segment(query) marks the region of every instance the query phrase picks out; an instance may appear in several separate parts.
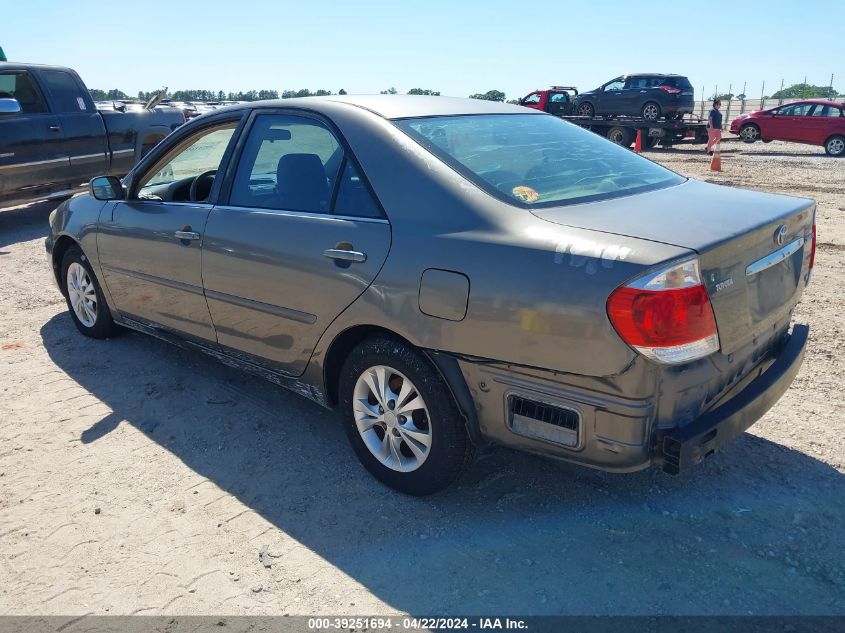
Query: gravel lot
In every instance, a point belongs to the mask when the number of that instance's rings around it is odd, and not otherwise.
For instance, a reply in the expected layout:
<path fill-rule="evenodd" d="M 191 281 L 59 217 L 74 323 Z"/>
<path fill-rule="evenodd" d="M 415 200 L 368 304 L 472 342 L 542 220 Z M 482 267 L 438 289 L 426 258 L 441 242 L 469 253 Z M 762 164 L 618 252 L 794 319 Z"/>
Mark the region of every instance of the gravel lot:
<path fill-rule="evenodd" d="M 702 149 L 657 150 L 648 155 L 681 173 L 721 183 L 814 197 L 819 202 L 817 270 L 795 318 L 811 324 L 811 344 L 802 372 L 787 395 L 741 440 L 680 479 L 652 471 L 629 475 L 609 475 L 499 449 L 485 453 L 455 487 L 433 498 L 404 498 L 380 486 L 359 467 L 333 414 L 263 381 L 141 335 L 130 334 L 108 341 L 91 341 L 76 333 L 48 273 L 42 246 L 50 204 L 0 211 L 0 614 L 371 614 L 380 613 L 443 614 L 845 614 L 845 388 L 845 321 L 841 315 L 845 282 L 845 160 L 829 159 L 820 148 L 775 143 L 749 146 L 725 142 L 722 173 L 710 173 Z"/>

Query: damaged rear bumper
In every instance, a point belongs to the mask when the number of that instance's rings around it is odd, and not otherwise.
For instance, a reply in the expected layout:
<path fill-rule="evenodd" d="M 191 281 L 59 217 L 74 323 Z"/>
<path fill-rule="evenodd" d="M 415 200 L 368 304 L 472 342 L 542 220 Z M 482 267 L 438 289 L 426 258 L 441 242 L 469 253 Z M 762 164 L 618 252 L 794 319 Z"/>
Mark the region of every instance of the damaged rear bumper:
<path fill-rule="evenodd" d="M 796 323 L 773 363 L 734 397 L 688 424 L 670 432 L 662 438 L 662 468 L 667 473 L 678 474 L 703 460 L 740 435 L 766 413 L 788 389 L 801 367 L 808 339 L 809 326 Z"/>

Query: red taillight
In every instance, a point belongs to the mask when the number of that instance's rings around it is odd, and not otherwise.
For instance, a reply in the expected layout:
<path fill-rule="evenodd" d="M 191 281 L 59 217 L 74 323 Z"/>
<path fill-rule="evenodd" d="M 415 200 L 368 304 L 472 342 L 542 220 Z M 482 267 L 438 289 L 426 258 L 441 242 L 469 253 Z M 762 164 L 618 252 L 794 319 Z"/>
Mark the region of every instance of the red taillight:
<path fill-rule="evenodd" d="M 811 270 L 813 269 L 817 243 L 817 239 L 816 224 L 814 223 L 812 227 L 812 238 L 811 251 L 808 268 Z"/>
<path fill-rule="evenodd" d="M 611 295 L 607 304 L 607 312 L 613 327 L 626 343 L 651 359 L 666 363 L 687 362 L 707 355 L 719 349 L 718 332 L 709 297 L 699 278 L 697 259 L 664 269 L 616 289 Z"/>
<path fill-rule="evenodd" d="M 669 86 L 659 86 L 658 88 L 663 91 L 672 94 L 677 94 L 682 92 L 682 89 L 677 88 Z"/>

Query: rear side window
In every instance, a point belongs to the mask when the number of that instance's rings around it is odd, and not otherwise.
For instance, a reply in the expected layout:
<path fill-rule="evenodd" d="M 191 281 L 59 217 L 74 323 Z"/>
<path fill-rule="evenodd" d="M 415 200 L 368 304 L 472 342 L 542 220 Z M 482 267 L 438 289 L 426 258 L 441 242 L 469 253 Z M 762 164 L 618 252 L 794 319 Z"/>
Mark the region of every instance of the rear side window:
<path fill-rule="evenodd" d="M 841 117 L 841 110 L 835 106 L 825 105 L 817 105 L 813 112 L 813 116 L 832 117 Z"/>
<path fill-rule="evenodd" d="M 498 198 L 515 205 L 541 207 L 577 203 L 623 196 L 682 183 L 682 177 L 591 132 L 552 116 L 516 114 L 512 115 L 475 115 L 397 120 L 395 124 L 436 156 L 482 189 Z"/>
<path fill-rule="evenodd" d="M 384 217 L 381 208 L 372 195 L 366 182 L 331 130 L 318 120 L 302 116 L 274 114 L 256 116 L 239 161 L 232 187 L 229 204 L 235 206 L 323 213 L 372 218 Z"/>
<path fill-rule="evenodd" d="M 49 112 L 46 103 L 40 90 L 28 73 L 22 72 L 0 73 L 0 97 L 14 98 L 20 103 L 22 114 L 40 114 Z"/>
<path fill-rule="evenodd" d="M 382 212 L 370 193 L 364 181 L 351 161 L 346 160 L 338 185 L 334 209 L 334 214 L 374 218 L 384 217 Z"/>
<path fill-rule="evenodd" d="M 83 92 L 73 76 L 67 72 L 59 71 L 40 71 L 55 105 L 57 114 L 76 114 L 89 111 Z"/>

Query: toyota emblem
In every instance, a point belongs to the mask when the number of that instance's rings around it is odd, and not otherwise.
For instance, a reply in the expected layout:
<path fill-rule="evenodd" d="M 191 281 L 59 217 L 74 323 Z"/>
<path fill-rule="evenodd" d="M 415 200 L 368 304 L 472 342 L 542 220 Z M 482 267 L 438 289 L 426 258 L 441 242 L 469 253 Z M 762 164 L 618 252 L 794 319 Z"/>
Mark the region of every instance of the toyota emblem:
<path fill-rule="evenodd" d="M 787 225 L 780 225 L 775 232 L 774 236 L 774 240 L 777 245 L 781 246 L 784 244 L 787 232 Z"/>

